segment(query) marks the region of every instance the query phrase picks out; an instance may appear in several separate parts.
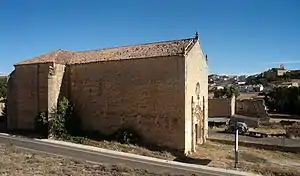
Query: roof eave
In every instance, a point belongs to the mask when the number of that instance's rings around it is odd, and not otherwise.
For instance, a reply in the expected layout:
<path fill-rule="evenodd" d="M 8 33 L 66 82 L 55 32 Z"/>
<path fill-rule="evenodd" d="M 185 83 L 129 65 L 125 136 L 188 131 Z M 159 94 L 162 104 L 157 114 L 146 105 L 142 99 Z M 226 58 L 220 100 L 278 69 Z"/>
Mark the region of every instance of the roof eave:
<path fill-rule="evenodd" d="M 156 56 L 144 57 L 140 58 L 140 57 L 133 58 L 123 59 L 107 60 L 94 60 L 83 62 L 78 62 L 74 61 L 74 62 L 71 61 L 66 64 L 67 65 L 76 65 L 87 64 L 94 63 L 109 62 L 118 61 L 131 60 L 146 59 L 152 58 L 163 57 L 171 57 L 176 56 L 185 57 L 185 54 L 183 53 L 176 53 L 178 54 L 166 55 Z"/>

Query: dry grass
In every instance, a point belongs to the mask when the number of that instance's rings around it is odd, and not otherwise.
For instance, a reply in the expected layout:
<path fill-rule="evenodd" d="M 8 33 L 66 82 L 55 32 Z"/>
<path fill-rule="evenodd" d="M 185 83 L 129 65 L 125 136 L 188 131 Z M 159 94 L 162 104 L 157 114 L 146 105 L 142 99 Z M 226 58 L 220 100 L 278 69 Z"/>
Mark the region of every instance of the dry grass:
<path fill-rule="evenodd" d="M 85 161 L 76 160 L 69 158 L 50 155 L 43 153 L 30 151 L 18 148 L 12 145 L 8 145 L 0 144 L 0 175 L 5 176 L 19 176 L 48 175 L 58 176 L 73 175 L 77 176 L 84 175 L 84 176 L 89 175 L 117 176 L 126 175 L 130 176 L 147 175 L 163 175 L 161 174 L 157 174 L 151 173 L 144 169 L 134 169 L 123 166 L 118 165 L 103 165 L 85 162 Z M 170 174 L 163 174 L 168 175 Z"/>
<path fill-rule="evenodd" d="M 261 126 L 257 128 L 253 129 L 252 128 L 249 130 L 253 131 L 265 133 L 270 134 L 285 134 L 286 131 L 284 126 L 283 126 L 278 123 L 271 123 L 270 125 L 266 126 Z"/>
<path fill-rule="evenodd" d="M 75 172 L 78 175 L 126 175 L 141 175 L 141 173 L 148 175 L 155 175 L 144 170 L 137 170 L 114 166 L 108 166 L 91 164 L 66 158 L 56 157 L 46 155 L 34 154 L 17 149 L 13 147 L 5 147 L 1 146 L 1 160 L 0 175 L 20 175 L 21 172 L 24 175 L 69 175 L 74 175 Z M 239 147 L 239 155 L 240 159 L 239 168 L 240 170 L 258 173 L 269 176 L 300 176 L 300 154 L 251 148 L 249 147 Z M 220 143 L 208 141 L 205 145 L 199 145 L 196 153 L 190 155 L 190 160 L 185 160 L 186 162 L 199 163 L 208 163 L 208 166 L 230 169 L 233 169 L 234 163 L 234 156 L 233 145 L 220 144 Z M 108 149 L 136 154 L 170 160 L 178 160 L 178 156 L 176 153 L 169 151 L 162 151 L 150 150 L 139 146 L 123 144 L 111 141 L 97 141 L 85 139 L 84 145 L 85 144 Z M 123 171 L 114 171 L 119 169 Z M 13 173 L 11 174 L 4 174 L 6 173 Z"/>
<path fill-rule="evenodd" d="M 273 151 L 243 147 L 239 147 L 239 167 L 241 170 L 254 172 L 259 173 L 270 176 L 276 175 L 289 176 L 300 176 L 300 154 L 290 153 L 277 151 Z M 198 147 L 198 152 L 192 155 L 193 157 L 200 158 L 206 158 L 212 160 L 208 165 L 208 166 L 224 168 L 231 169 L 234 167 L 234 151 L 233 145 L 220 144 L 215 142 L 207 142 L 206 144 Z"/>
<path fill-rule="evenodd" d="M 147 149 L 147 148 L 135 145 L 129 144 L 122 144 L 118 142 L 114 141 L 108 141 L 106 140 L 98 141 L 87 139 L 86 140 L 84 143 L 85 144 L 101 148 L 109 149 L 111 150 L 129 153 L 152 157 L 163 159 L 174 160 L 176 157 L 174 152 L 170 151 L 163 150 L 159 150 L 158 148 L 151 150 Z"/>
<path fill-rule="evenodd" d="M 239 152 L 240 161 L 239 168 L 244 171 L 248 171 L 252 172 L 259 173 L 270 176 L 300 176 L 300 154 L 290 153 L 286 152 L 274 151 L 259 149 L 252 148 L 248 147 L 239 147 L 240 154 Z M 207 163 L 207 159 L 212 161 L 207 166 L 231 169 L 233 169 L 234 163 L 234 156 L 233 145 L 220 144 L 220 143 L 208 141 L 205 145 L 198 145 L 197 153 L 191 154 L 188 162 L 195 163 Z M 174 160 L 178 157 L 174 153 L 166 151 L 152 151 L 142 147 L 130 145 L 121 144 L 117 142 L 105 141 L 95 141 L 89 140 L 88 144 L 99 147 L 104 148 L 125 152 L 137 154 L 159 158 L 163 159 Z"/>
<path fill-rule="evenodd" d="M 256 128 L 249 128 L 250 131 L 261 132 L 261 133 L 274 134 L 285 134 L 286 130 L 284 126 L 280 125 L 280 123 L 274 122 L 272 123 L 271 124 L 267 126 L 263 126 L 261 125 L 260 127 Z M 218 131 L 226 131 L 224 130 L 228 127 L 225 126 L 221 126 L 223 127 L 214 127 L 213 130 Z"/>

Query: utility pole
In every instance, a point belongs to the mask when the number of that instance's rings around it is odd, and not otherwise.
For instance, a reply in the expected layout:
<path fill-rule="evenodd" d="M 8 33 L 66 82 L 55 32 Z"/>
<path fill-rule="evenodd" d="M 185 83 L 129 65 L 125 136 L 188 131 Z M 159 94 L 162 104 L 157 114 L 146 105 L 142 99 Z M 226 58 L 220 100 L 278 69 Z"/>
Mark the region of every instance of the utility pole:
<path fill-rule="evenodd" d="M 238 162 L 238 129 L 237 120 L 235 123 L 235 163 L 234 167 L 237 168 Z"/>

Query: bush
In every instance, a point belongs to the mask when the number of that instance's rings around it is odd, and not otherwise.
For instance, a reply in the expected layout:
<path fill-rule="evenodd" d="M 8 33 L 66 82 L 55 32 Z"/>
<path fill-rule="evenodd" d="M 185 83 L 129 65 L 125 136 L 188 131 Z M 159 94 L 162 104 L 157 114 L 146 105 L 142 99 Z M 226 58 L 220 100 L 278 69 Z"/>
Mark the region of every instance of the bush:
<path fill-rule="evenodd" d="M 77 115 L 76 117 L 75 113 L 74 108 L 67 98 L 65 98 L 65 97 L 58 101 L 57 108 L 53 108 L 49 115 L 45 112 L 39 113 L 36 119 L 36 128 L 37 132 L 38 132 L 44 136 L 57 138 L 61 139 L 65 139 L 72 135 L 78 135 L 78 133 L 82 131 L 80 130 L 81 126 L 80 119 Z"/>
<path fill-rule="evenodd" d="M 83 132 L 81 128 L 81 119 L 77 114 L 75 111 L 74 105 L 73 105 L 70 103 L 68 103 L 68 108 L 66 109 L 65 118 L 65 125 L 66 133 L 70 135 L 75 136 L 82 135 L 83 133 Z"/>
<path fill-rule="evenodd" d="M 40 134 L 41 135 L 43 136 L 41 137 L 48 137 L 49 133 L 48 126 L 48 113 L 46 112 L 42 112 L 38 113 L 38 114 L 35 119 L 35 128 L 36 132 Z"/>
<path fill-rule="evenodd" d="M 300 104 L 300 88 L 298 87 L 289 87 L 291 88 L 284 87 L 280 87 L 274 89 L 265 95 L 265 101 L 267 108 L 268 106 L 269 111 L 278 113 L 291 114 L 295 114 L 300 115 L 300 108 L 299 110 Z"/>
<path fill-rule="evenodd" d="M 220 89 L 214 90 L 214 98 L 232 98 L 233 96 L 233 94 L 236 98 L 240 95 L 238 90 L 237 87 L 233 86 L 226 86 L 222 89 Z"/>
<path fill-rule="evenodd" d="M 2 117 L 3 117 L 7 119 L 8 114 L 7 113 L 7 99 L 5 99 L 3 100 L 4 104 L 4 107 L 2 111 Z"/>
<path fill-rule="evenodd" d="M 3 99 L 7 98 L 7 78 L 6 77 L 4 78 L 0 78 L 0 98 L 5 98 Z"/>
<path fill-rule="evenodd" d="M 122 129 L 120 130 L 119 130 L 114 134 L 115 140 L 123 144 L 138 144 L 139 141 L 140 143 L 140 138 L 133 130 L 127 129 Z"/>

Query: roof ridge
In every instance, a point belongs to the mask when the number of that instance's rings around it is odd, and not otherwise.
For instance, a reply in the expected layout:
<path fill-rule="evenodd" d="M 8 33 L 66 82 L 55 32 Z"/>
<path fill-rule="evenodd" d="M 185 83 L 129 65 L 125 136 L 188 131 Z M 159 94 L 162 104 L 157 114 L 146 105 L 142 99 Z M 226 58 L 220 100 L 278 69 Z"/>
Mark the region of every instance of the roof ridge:
<path fill-rule="evenodd" d="M 195 38 L 181 38 L 183 39 L 168 40 L 162 41 L 152 42 L 144 43 L 136 44 L 126 45 L 111 47 L 99 49 L 88 50 L 82 51 L 74 51 L 77 53 L 94 52 L 92 51 L 101 51 L 113 49 L 123 48 L 128 47 L 139 46 L 148 45 L 155 44 L 166 43 L 179 41 L 188 40 L 192 40 Z"/>
<path fill-rule="evenodd" d="M 31 59 L 20 62 L 13 66 L 37 63 L 46 63 L 50 62 L 66 64 L 70 63 L 86 63 L 100 61 L 118 60 L 125 59 L 144 58 L 162 56 L 168 56 L 183 55 L 189 52 L 189 51 L 194 45 L 198 40 L 197 34 L 196 37 L 190 38 L 185 38 L 172 40 L 168 40 L 137 44 L 118 46 L 106 48 L 92 50 L 78 51 L 62 49 L 57 49 L 53 51 L 35 57 Z"/>

